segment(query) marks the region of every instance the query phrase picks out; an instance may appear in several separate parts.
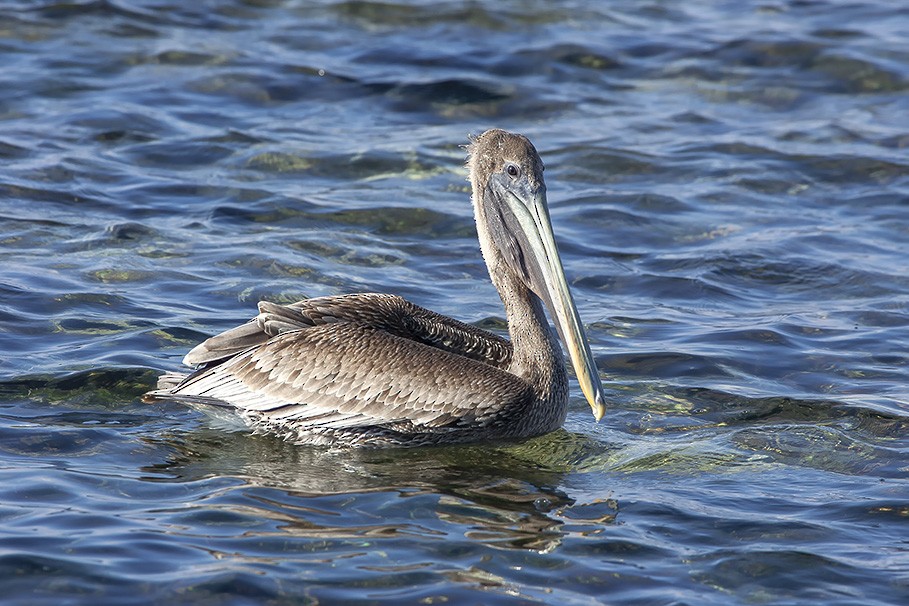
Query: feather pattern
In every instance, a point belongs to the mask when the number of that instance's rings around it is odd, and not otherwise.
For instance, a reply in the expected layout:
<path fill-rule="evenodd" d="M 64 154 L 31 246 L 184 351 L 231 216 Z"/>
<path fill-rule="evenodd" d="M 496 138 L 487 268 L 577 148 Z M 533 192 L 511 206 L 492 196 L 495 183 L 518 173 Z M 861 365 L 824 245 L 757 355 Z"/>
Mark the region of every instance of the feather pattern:
<path fill-rule="evenodd" d="M 259 302 L 259 316 L 240 326 L 210 338 L 194 348 L 184 357 L 184 364 L 195 366 L 222 361 L 251 347 L 265 343 L 270 338 L 287 331 L 346 321 L 362 323 L 396 335 L 502 368 L 506 368 L 511 358 L 511 343 L 498 335 L 423 308 L 395 295 L 375 293 L 363 293 L 308 299 L 286 306 L 268 302 Z"/>
<path fill-rule="evenodd" d="M 252 424 L 305 442 L 308 433 L 318 437 L 341 432 L 350 441 L 368 444 L 371 433 L 380 429 L 383 441 L 413 442 L 412 428 L 420 426 L 425 442 L 456 441 L 463 435 L 487 426 L 497 415 L 513 413 L 532 398 L 531 388 L 525 381 L 498 368 L 358 322 L 340 321 L 283 332 L 217 365 L 204 368 L 185 379 L 169 396 L 178 400 L 188 397 L 191 404 L 210 399 L 212 404 L 228 403 L 244 414 Z M 508 437 L 507 426 L 488 433 Z M 294 437 L 280 427 L 300 427 Z M 457 366 L 458 373 L 436 371 Z M 407 431 L 399 440 L 394 438 L 402 429 Z"/>

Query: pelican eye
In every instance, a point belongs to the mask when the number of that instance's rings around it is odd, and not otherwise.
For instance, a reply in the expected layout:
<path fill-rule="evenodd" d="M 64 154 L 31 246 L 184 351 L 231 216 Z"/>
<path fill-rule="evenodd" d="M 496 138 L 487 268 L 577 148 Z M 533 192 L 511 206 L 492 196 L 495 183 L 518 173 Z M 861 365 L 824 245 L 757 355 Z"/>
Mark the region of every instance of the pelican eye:
<path fill-rule="evenodd" d="M 506 171 L 508 175 L 514 178 L 518 177 L 520 174 L 520 169 L 514 164 L 508 164 L 506 167 Z"/>

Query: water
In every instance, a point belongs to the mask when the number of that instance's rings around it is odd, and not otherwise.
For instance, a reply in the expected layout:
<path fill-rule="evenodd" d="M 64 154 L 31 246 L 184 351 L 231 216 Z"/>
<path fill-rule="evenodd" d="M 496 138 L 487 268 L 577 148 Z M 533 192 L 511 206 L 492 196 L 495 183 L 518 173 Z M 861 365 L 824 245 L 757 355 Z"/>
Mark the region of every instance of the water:
<path fill-rule="evenodd" d="M 0 586 L 8 604 L 482 603 L 487 604 L 903 604 L 909 597 L 909 121 L 909 24 L 898 3 L 813 1 L 709 2 L 274 2 L 2 2 L 0 24 Z M 198 340 L 250 318 L 258 299 L 279 301 L 356 291 L 392 292 L 461 319 L 501 329 L 502 311 L 477 251 L 460 144 L 491 125 L 526 133 L 546 160 L 551 210 L 566 269 L 611 399 L 608 417 L 596 425 L 575 385 L 565 429 L 524 443 L 393 452 L 326 452 L 223 429 L 177 404 L 143 405 L 138 398 Z"/>

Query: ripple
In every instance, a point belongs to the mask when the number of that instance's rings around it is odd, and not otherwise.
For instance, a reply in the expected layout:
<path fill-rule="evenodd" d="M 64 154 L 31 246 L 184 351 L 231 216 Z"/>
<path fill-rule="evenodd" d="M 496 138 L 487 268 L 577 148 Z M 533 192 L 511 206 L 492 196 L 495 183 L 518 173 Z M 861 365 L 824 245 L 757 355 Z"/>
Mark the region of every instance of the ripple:
<path fill-rule="evenodd" d="M 13 396 L 27 393 L 30 398 L 52 401 L 66 400 L 78 396 L 80 392 L 91 395 L 94 402 L 118 402 L 135 399 L 145 391 L 155 373 L 144 369 L 111 368 L 100 370 L 88 370 L 69 373 L 65 375 L 47 375 L 27 376 L 0 381 L 0 392 Z"/>
<path fill-rule="evenodd" d="M 198 166 L 205 166 L 229 156 L 234 152 L 230 147 L 215 145 L 209 142 L 199 141 L 185 142 L 155 142 L 133 145 L 129 151 L 128 155 L 138 166 L 155 167 L 166 167 L 179 170 L 189 170 Z"/>
<path fill-rule="evenodd" d="M 842 564 L 831 558 L 795 550 L 785 551 L 771 551 L 754 550 L 743 554 L 730 554 L 712 564 L 708 569 L 695 572 L 695 576 L 704 583 L 725 589 L 746 600 L 760 599 L 767 600 L 795 597 L 799 599 L 820 600 L 830 599 L 840 600 L 845 596 L 856 600 L 856 592 L 852 589 L 863 573 L 855 567 Z M 770 589 L 761 581 L 768 577 L 773 577 L 778 585 Z M 811 579 L 824 579 L 820 584 L 812 583 Z"/>
<path fill-rule="evenodd" d="M 427 104 L 447 105 L 451 106 L 464 105 L 492 104 L 506 100 L 511 96 L 507 92 L 494 90 L 488 84 L 459 80 L 442 80 L 444 81 L 415 84 L 406 84 L 392 88 L 387 94 L 396 101 L 395 107 L 400 111 L 422 111 Z"/>
<path fill-rule="evenodd" d="M 7 599 L 31 603 L 399 602 L 621 604 L 766 602 L 899 603 L 907 589 L 903 532 L 906 509 L 909 284 L 905 276 L 907 165 L 905 19 L 889 3 L 765 3 L 750 10 L 720 4 L 487 2 L 179 3 L 163 0 L 152 9 L 102 1 L 72 2 L 14 3 L 0 15 L 0 159 L 0 351 L 0 540 L 16 549 L 0 558 Z M 141 404 L 140 396 L 200 339 L 249 319 L 255 303 L 367 290 L 398 293 L 434 309 L 503 333 L 502 309 L 479 256 L 459 144 L 492 125 L 529 134 L 547 163 L 550 208 L 563 262 L 608 390 L 608 415 L 597 425 L 574 385 L 565 429 L 521 443 L 364 454 L 309 449 L 225 427 L 175 403 Z"/>

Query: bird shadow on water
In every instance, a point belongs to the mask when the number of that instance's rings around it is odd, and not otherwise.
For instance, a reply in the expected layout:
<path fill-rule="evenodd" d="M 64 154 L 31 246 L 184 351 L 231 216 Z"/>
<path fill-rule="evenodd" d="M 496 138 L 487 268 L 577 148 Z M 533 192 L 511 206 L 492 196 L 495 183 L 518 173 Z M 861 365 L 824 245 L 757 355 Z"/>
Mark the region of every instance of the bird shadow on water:
<path fill-rule="evenodd" d="M 446 535 L 453 525 L 462 528 L 464 538 L 498 548 L 547 552 L 557 547 L 568 532 L 565 525 L 588 524 L 595 533 L 616 520 L 619 505 L 609 498 L 580 504 L 561 487 L 571 467 L 570 456 L 590 447 L 589 438 L 562 430 L 539 438 L 504 446 L 459 446 L 406 449 L 331 449 L 295 445 L 270 436 L 203 428 L 145 439 L 167 448 L 171 455 L 164 461 L 142 470 L 164 482 L 192 482 L 214 477 L 230 477 L 242 482 L 242 491 L 255 496 L 260 505 L 283 519 L 282 530 L 291 534 L 326 539 L 344 539 L 356 535 L 384 536 L 412 533 L 412 524 L 419 524 L 421 533 Z M 314 521 L 309 513 L 312 508 L 341 507 L 326 523 Z M 377 499 L 380 505 L 355 505 Z"/>

